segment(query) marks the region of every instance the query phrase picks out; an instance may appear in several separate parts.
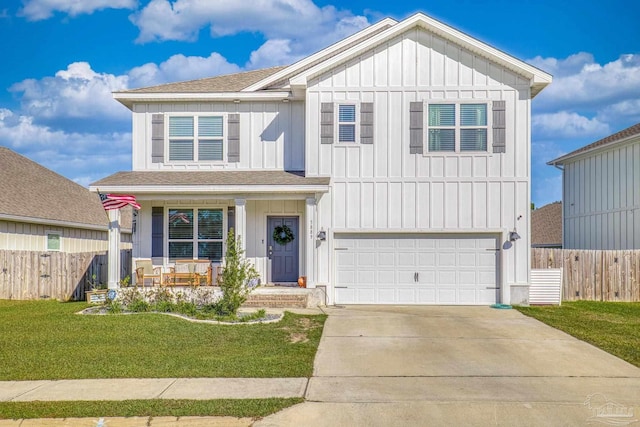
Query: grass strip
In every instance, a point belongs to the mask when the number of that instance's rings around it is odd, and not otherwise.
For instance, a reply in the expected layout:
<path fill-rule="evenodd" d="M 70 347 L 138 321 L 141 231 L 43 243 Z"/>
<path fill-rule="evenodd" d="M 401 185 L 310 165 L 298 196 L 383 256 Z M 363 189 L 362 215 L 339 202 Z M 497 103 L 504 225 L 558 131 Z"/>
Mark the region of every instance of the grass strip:
<path fill-rule="evenodd" d="M 109 417 L 120 417 L 173 416 L 177 417 L 188 416 L 218 416 L 247 417 L 254 418 L 267 416 L 290 406 L 304 402 L 303 398 L 269 398 L 267 399 L 229 399 L 207 400 L 166 400 L 162 399 L 150 400 L 100 401 L 6 402 L 0 402 L 0 419 L 66 418 Z"/>
<path fill-rule="evenodd" d="M 591 344 L 640 368 L 640 303 L 617 302 L 579 301 L 565 302 L 560 306 L 515 307 L 522 313 L 533 318 Z"/>

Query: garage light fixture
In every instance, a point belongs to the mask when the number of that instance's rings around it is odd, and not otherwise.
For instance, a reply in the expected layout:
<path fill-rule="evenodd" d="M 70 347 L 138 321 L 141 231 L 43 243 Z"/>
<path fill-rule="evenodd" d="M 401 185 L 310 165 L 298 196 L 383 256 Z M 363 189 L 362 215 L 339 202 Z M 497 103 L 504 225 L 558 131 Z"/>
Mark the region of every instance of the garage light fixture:
<path fill-rule="evenodd" d="M 514 230 L 510 232 L 509 236 L 509 240 L 512 242 L 514 242 L 522 237 L 517 233 L 517 232 L 515 229 Z"/>

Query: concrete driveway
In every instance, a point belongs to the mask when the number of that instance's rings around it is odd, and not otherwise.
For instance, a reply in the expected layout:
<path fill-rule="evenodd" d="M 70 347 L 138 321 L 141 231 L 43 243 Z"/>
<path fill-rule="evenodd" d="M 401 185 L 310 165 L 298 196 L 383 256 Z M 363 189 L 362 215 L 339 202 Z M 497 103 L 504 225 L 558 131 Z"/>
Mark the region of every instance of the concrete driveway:
<path fill-rule="evenodd" d="M 640 424 L 640 369 L 592 346 L 512 310 L 498 310 L 484 307 L 390 306 L 351 306 L 344 308 L 328 308 L 329 316 L 316 358 L 314 372 L 306 393 L 307 402 L 259 421 L 255 426 L 310 425 L 326 426 L 357 425 L 583 425 L 593 422 L 615 425 Z"/>

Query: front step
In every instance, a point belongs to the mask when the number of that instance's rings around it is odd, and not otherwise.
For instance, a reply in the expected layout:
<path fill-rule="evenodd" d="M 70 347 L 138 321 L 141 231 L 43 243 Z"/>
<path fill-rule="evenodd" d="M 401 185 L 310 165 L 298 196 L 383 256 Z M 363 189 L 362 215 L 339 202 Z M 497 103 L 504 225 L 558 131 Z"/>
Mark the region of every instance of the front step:
<path fill-rule="evenodd" d="M 248 296 L 246 302 L 242 305 L 245 307 L 274 308 L 306 308 L 308 301 L 308 294 L 304 293 L 305 294 L 275 293 L 253 293 Z"/>

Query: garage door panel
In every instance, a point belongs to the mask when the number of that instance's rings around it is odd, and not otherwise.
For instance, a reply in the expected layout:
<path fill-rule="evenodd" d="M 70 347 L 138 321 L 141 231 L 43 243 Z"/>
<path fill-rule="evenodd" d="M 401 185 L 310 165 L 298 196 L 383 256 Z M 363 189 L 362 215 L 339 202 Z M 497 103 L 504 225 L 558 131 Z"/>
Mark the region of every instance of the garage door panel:
<path fill-rule="evenodd" d="M 420 304 L 435 304 L 437 303 L 436 298 L 436 291 L 435 287 L 430 289 L 419 289 L 417 295 L 417 303 Z"/>
<path fill-rule="evenodd" d="M 357 255 L 357 263 L 359 267 L 372 267 L 376 265 L 375 260 L 376 256 L 372 253 L 361 253 Z"/>
<path fill-rule="evenodd" d="M 455 286 L 457 283 L 457 276 L 455 271 L 438 271 L 437 274 L 437 284 L 445 286 L 450 285 Z"/>
<path fill-rule="evenodd" d="M 396 292 L 396 288 L 380 288 L 378 294 L 378 303 L 387 304 L 392 304 L 397 303 L 395 296 Z"/>
<path fill-rule="evenodd" d="M 455 266 L 456 264 L 456 259 L 455 252 L 451 252 L 453 253 L 438 253 L 437 256 L 437 266 L 440 267 L 446 267 Z"/>
<path fill-rule="evenodd" d="M 426 266 L 434 266 L 435 264 L 436 254 L 432 252 L 429 252 L 425 253 L 418 253 L 417 256 L 417 265 L 421 267 Z"/>
<path fill-rule="evenodd" d="M 397 296 L 398 294 L 397 302 L 401 304 L 411 304 L 415 303 L 416 299 L 416 290 L 412 289 L 405 289 L 399 288 L 398 291 Z"/>
<path fill-rule="evenodd" d="M 457 265 L 460 267 L 475 267 L 477 264 L 477 254 L 474 252 L 459 252 L 457 255 Z"/>
<path fill-rule="evenodd" d="M 498 256 L 495 250 L 498 243 L 496 237 L 475 235 L 395 234 L 337 234 L 335 248 L 346 248 L 335 252 L 336 264 L 336 302 L 346 304 L 490 304 L 497 301 L 497 264 Z"/>

